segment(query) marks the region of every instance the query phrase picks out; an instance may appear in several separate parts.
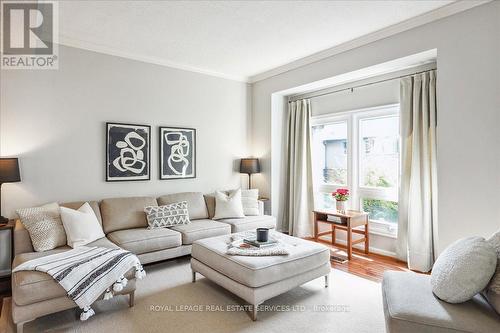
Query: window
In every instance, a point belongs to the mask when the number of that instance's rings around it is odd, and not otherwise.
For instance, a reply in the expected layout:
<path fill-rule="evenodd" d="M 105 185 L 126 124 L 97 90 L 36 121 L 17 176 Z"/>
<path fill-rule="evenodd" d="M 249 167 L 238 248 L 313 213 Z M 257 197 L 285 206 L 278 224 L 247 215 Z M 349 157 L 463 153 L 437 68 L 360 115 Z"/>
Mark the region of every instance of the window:
<path fill-rule="evenodd" d="M 359 164 L 360 170 L 360 177 L 359 182 L 362 186 L 382 188 L 398 188 L 399 162 L 399 116 L 387 116 L 385 117 L 363 118 L 359 120 L 360 145 L 361 144 Z"/>
<path fill-rule="evenodd" d="M 331 115 L 312 118 L 312 156 L 315 197 L 315 206 L 319 208 L 335 208 L 335 202 L 331 197 L 330 193 L 341 187 L 348 187 L 351 192 L 351 197 L 348 203 L 348 208 L 363 210 L 369 213 L 371 229 L 374 233 L 390 234 L 394 236 L 397 230 L 398 212 L 398 196 L 400 167 L 399 106 L 394 105 L 349 112 L 339 115 Z"/>
<path fill-rule="evenodd" d="M 312 131 L 312 146 L 315 174 L 320 175 L 320 179 L 318 179 L 321 184 L 340 185 L 347 185 L 347 122 L 343 122 L 313 126 Z"/>

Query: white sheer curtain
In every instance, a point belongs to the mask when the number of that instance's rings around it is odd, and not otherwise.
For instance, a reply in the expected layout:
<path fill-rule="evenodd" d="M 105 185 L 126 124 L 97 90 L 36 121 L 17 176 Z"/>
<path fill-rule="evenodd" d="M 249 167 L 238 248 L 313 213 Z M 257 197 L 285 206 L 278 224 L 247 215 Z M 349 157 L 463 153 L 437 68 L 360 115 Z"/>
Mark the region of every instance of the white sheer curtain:
<path fill-rule="evenodd" d="M 283 209 L 282 230 L 287 231 L 291 235 L 300 237 L 311 236 L 313 232 L 312 213 L 313 204 L 312 189 L 312 173 L 310 139 L 310 125 L 311 107 L 310 100 L 303 99 L 298 101 L 290 102 L 288 108 L 288 123 L 286 135 L 285 170 L 285 189 Z"/>
<path fill-rule="evenodd" d="M 437 235 L 437 177 L 436 132 L 436 71 L 429 71 L 401 79 L 400 88 L 400 104 L 402 170 L 399 203 L 398 246 L 398 257 L 407 262 L 410 269 L 425 272 L 431 271 L 434 260 L 434 246 Z"/>

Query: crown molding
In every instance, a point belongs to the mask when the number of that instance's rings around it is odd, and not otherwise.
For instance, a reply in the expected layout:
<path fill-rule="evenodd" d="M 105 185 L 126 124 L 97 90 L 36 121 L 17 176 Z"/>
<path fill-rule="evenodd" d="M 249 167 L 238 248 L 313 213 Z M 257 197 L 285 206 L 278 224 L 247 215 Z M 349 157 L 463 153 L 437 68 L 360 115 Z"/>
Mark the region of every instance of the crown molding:
<path fill-rule="evenodd" d="M 299 59 L 286 64 L 249 77 L 233 75 L 173 62 L 157 57 L 141 55 L 132 52 L 122 51 L 115 48 L 72 38 L 64 35 L 60 35 L 58 44 L 66 46 L 119 57 L 197 73 L 201 74 L 250 84 L 296 69 L 322 60 L 340 53 L 342 53 L 411 29 L 458 13 L 492 1 L 493 0 L 460 0 L 458 1 L 399 23 L 360 37 L 333 47 Z"/>
<path fill-rule="evenodd" d="M 119 57 L 152 64 L 173 68 L 210 76 L 241 82 L 248 83 L 250 77 L 238 76 L 213 71 L 169 61 L 158 57 L 147 56 L 136 54 L 132 52 L 123 51 L 110 47 L 76 39 L 64 35 L 60 35 L 58 44 L 74 48 L 82 49 L 90 51 Z"/>
<path fill-rule="evenodd" d="M 472 8 L 493 1 L 491 0 L 461 0 L 434 10 L 390 26 L 352 40 L 333 47 L 299 59 L 267 71 L 254 75 L 249 78 L 249 83 L 254 83 L 319 61 L 324 59 L 365 45 L 388 37 L 438 20 L 467 10 Z"/>

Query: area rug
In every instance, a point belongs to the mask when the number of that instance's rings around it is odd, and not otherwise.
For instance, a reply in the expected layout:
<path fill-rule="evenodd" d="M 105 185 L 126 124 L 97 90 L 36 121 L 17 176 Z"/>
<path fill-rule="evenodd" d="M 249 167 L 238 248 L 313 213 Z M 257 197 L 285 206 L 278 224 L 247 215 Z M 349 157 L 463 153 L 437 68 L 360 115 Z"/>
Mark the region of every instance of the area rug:
<path fill-rule="evenodd" d="M 118 296 L 109 301 L 99 301 L 93 307 L 97 315 L 84 322 L 78 321 L 78 310 L 69 310 L 43 317 L 25 325 L 24 332 L 90 332 L 142 332 L 218 332 L 222 333 L 251 332 L 288 332 L 385 332 L 381 291 L 380 284 L 337 270 L 331 271 L 329 288 L 324 288 L 324 278 L 316 279 L 293 290 L 265 302 L 261 308 L 256 323 L 251 320 L 245 302 L 200 275 L 196 283 L 192 283 L 189 259 L 187 257 L 146 266 L 147 278 L 137 282 L 136 303 L 133 308 L 128 308 L 126 296 Z M 0 332 L 15 332 L 10 317 L 10 299 L 5 299 L 0 319 Z"/>

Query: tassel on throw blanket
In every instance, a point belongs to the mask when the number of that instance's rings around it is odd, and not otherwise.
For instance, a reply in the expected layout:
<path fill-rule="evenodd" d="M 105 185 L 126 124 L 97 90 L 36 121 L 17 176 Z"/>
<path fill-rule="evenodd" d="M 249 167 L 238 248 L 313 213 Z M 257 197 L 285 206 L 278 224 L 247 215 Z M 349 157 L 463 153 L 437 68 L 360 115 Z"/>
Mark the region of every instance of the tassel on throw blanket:
<path fill-rule="evenodd" d="M 83 321 L 94 315 L 94 310 L 90 307 L 103 293 L 105 301 L 113 297 L 113 291 L 118 292 L 124 289 L 128 281 L 124 276 L 130 269 L 135 269 L 135 275 L 138 280 L 145 276 L 145 272 L 138 258 L 133 254 L 122 249 L 114 249 L 98 247 L 79 247 L 71 250 L 28 261 L 17 266 L 13 271 L 37 271 L 47 273 L 66 290 L 68 296 L 83 310 L 79 319 Z"/>

